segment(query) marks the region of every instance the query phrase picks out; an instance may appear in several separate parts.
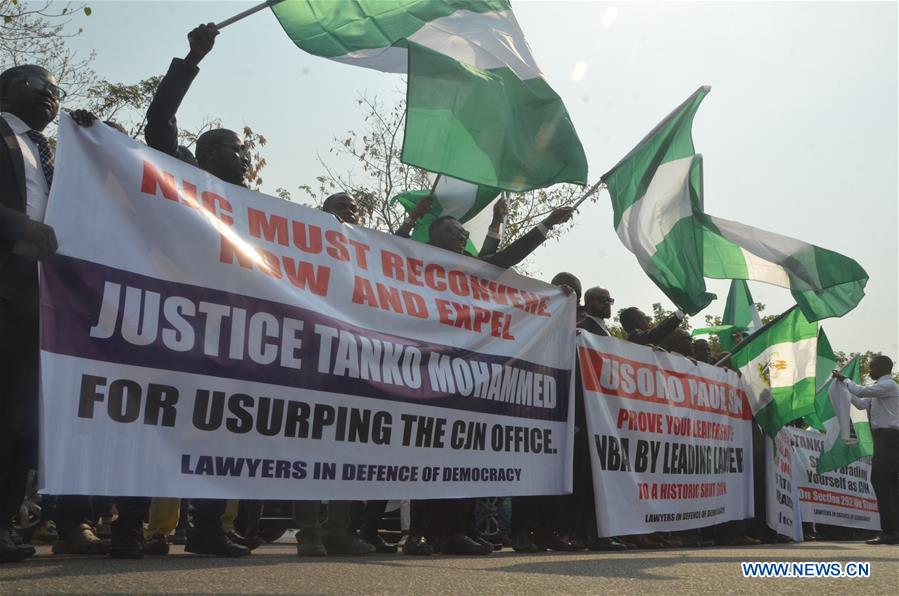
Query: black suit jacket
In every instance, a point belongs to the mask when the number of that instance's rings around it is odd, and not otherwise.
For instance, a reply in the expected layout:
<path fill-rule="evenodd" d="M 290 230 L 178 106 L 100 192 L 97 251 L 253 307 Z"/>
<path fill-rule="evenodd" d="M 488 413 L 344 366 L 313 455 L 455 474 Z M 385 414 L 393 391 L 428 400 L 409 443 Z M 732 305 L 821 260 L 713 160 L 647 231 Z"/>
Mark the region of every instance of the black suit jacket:
<path fill-rule="evenodd" d="M 176 112 L 200 69 L 187 64 L 183 59 L 173 58 L 168 71 L 158 86 L 146 115 L 145 138 L 148 146 L 173 156 L 197 167 L 197 160 L 189 149 L 178 144 L 178 131 Z"/>
<path fill-rule="evenodd" d="M 4 119 L 0 117 L 0 198 L 0 297 L 12 300 L 37 300 L 37 267 L 36 262 L 11 253 L 12 249 L 16 242 L 24 237 L 28 219 L 26 213 L 26 194 L 24 160 L 18 140 L 10 127 Z"/>
<path fill-rule="evenodd" d="M 514 266 L 520 263 L 545 241 L 545 237 L 536 226 L 526 234 L 518 239 L 501 251 L 481 257 L 481 260 L 506 269 Z"/>
<path fill-rule="evenodd" d="M 577 327 L 585 330 L 591 333 L 602 336 L 609 336 L 609 334 L 593 319 L 585 315 L 582 319 L 577 322 Z"/>
<path fill-rule="evenodd" d="M 634 330 L 629 333 L 628 338 L 629 341 L 643 345 L 649 345 L 647 344 L 657 345 L 662 341 L 675 329 L 679 326 L 681 321 L 676 314 L 673 313 L 654 327 L 646 331 L 640 330 Z"/>

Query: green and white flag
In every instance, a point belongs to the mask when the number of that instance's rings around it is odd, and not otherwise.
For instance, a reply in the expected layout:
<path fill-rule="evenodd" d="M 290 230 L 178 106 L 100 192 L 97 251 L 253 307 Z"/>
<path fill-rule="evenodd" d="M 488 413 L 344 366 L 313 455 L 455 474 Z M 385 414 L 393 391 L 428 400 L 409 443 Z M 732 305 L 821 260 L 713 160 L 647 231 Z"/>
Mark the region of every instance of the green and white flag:
<path fill-rule="evenodd" d="M 602 177 L 612 198 L 616 231 L 627 248 L 633 252 L 646 273 L 667 296 L 685 312 L 695 315 L 715 297 L 706 291 L 704 277 L 761 281 L 790 289 L 805 317 L 811 321 L 842 315 L 855 307 L 864 295 L 867 274 L 853 259 L 804 242 L 706 214 L 704 210 L 701 156 L 694 152 L 691 129 L 694 115 L 710 87 L 701 87 L 662 122 L 611 170 Z"/>
<path fill-rule="evenodd" d="M 732 365 L 739 370 L 748 387 L 750 405 L 756 420 L 767 435 L 773 437 L 781 427 L 814 411 L 816 360 L 818 324 L 807 321 L 799 308 L 795 306 L 737 346 L 731 358 Z"/>
<path fill-rule="evenodd" d="M 831 373 L 837 366 L 838 361 L 823 328 L 819 330 L 817 343 L 816 364 L 816 381 L 815 410 L 805 417 L 806 424 L 819 431 L 824 432 L 826 428 L 817 413 L 820 403 L 829 402 L 828 389 L 833 378 Z"/>
<path fill-rule="evenodd" d="M 850 394 L 843 384 L 834 382 L 832 378 L 827 388 L 816 397 L 815 405 L 817 415 L 822 421 L 826 432 L 823 448 L 816 467 L 817 473 L 826 473 L 850 464 L 863 457 L 873 455 L 873 441 L 867 411 L 855 408 L 850 402 Z M 857 355 L 842 369 L 841 373 L 856 383 L 861 383 L 860 359 Z M 851 436 L 853 429 L 855 437 Z"/>
<path fill-rule="evenodd" d="M 466 225 L 471 235 L 467 251 L 477 256 L 477 250 L 474 243 L 483 241 L 489 221 L 483 226 L 484 230 L 471 229 L 473 220 L 498 197 L 501 191 L 495 188 L 480 186 L 441 175 L 434 190 L 431 211 L 420 218 L 411 234 L 411 238 L 425 243 L 429 241 L 428 228 L 436 218 L 443 216 L 452 216 Z M 401 204 L 408 213 L 412 212 L 420 201 L 429 196 L 430 190 L 406 191 L 393 199 Z"/>
<path fill-rule="evenodd" d="M 725 351 L 731 351 L 736 344 L 733 338 L 734 332 L 741 331 L 750 334 L 763 326 L 760 317 L 745 280 L 736 279 L 731 282 L 722 319 L 722 324 L 718 326 L 695 329 L 692 335 L 715 334 Z"/>
<path fill-rule="evenodd" d="M 692 138 L 692 122 L 697 109 L 711 88 L 701 87 L 666 118 L 611 170 L 601 177 L 611 195 L 616 231 L 623 244 L 633 253 L 648 276 L 680 309 L 692 315 L 704 309 L 716 296 L 707 292 L 703 275 L 702 230 L 695 224 L 693 212 L 702 212 L 701 156 L 695 154 Z"/>
<path fill-rule="evenodd" d="M 406 127 L 402 155 L 402 162 L 481 185 L 522 192 L 562 182 L 586 184 L 587 164 L 584 151 L 561 99 L 546 82 L 533 57 L 507 0 L 286 0 L 271 8 L 294 44 L 310 53 L 344 63 L 408 75 Z"/>
<path fill-rule="evenodd" d="M 855 260 L 826 249 L 791 238 L 735 222 L 703 214 L 697 218 L 702 227 L 704 270 L 705 277 L 725 279 L 742 279 L 763 282 L 789 289 L 802 311 L 810 321 L 842 316 L 854 308 L 864 296 L 864 288 L 868 279 L 867 273 Z"/>

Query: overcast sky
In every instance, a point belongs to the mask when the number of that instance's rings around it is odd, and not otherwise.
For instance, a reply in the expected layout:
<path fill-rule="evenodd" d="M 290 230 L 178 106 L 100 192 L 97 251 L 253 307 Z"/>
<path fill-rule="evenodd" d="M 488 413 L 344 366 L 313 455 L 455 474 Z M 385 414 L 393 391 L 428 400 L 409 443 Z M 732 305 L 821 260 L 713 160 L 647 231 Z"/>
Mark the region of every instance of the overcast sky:
<path fill-rule="evenodd" d="M 897 317 L 897 242 L 899 189 L 897 185 L 897 88 L 899 84 L 896 2 L 707 2 L 566 2 L 556 0 L 513 2 L 513 7 L 540 67 L 568 107 L 586 151 L 592 182 L 625 155 L 654 125 L 702 84 L 713 87 L 694 120 L 694 144 L 704 158 L 706 212 L 800 239 L 856 258 L 870 275 L 866 297 L 851 314 L 822 322 L 835 349 L 848 351 L 881 350 L 896 359 L 899 324 Z M 185 126 L 198 126 L 205 117 L 220 117 L 229 129 L 248 124 L 268 138 L 264 191 L 310 183 L 322 172 L 315 155 L 327 155 L 333 136 L 361 127 L 362 113 L 355 100 L 362 93 L 393 102 L 403 90 L 400 77 L 332 62 L 303 53 L 288 40 L 271 14 L 264 11 L 223 31 L 178 114 Z M 85 32 L 73 42 L 78 51 L 97 51 L 95 67 L 101 77 L 127 83 L 165 72 L 170 58 L 187 53 L 186 33 L 198 23 L 221 20 L 257 2 L 92 2 L 93 16 L 78 20 Z M 532 269 L 545 279 L 564 269 L 579 275 L 585 287 L 607 286 L 616 300 L 615 309 L 636 304 L 647 311 L 653 301 L 670 306 L 615 235 L 608 195 L 602 193 L 597 202 L 581 209 L 573 229 L 559 242 L 550 242 L 535 254 Z M 754 298 L 768 305 L 766 313 L 781 312 L 794 303 L 788 290 L 750 282 Z M 720 297 L 694 320 L 721 313 L 729 282 L 709 280 L 709 287 Z"/>

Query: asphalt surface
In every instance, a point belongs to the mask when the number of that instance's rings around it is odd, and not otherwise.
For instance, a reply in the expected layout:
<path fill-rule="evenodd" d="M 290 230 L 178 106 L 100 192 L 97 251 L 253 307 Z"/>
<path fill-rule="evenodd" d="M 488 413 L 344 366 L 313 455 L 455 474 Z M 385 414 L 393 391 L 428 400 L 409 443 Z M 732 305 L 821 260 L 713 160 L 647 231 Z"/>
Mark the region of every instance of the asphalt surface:
<path fill-rule="evenodd" d="M 819 542 L 813 543 L 742 548 L 674 549 L 620 553 L 555 553 L 520 555 L 508 549 L 485 557 L 374 555 L 360 557 L 298 558 L 291 544 L 265 545 L 246 558 L 230 560 L 185 554 L 182 547 L 174 547 L 168 556 L 132 561 L 111 560 L 105 557 L 54 556 L 46 546 L 39 547 L 38 555 L 23 563 L 0 565 L 0 594 L 97 593 L 269 593 L 316 594 L 617 594 L 771 594 L 799 594 L 818 596 L 830 594 L 899 595 L 899 546 L 868 546 L 862 543 Z M 742 577 L 741 561 L 870 561 L 870 578 L 830 578 L 750 579 Z"/>

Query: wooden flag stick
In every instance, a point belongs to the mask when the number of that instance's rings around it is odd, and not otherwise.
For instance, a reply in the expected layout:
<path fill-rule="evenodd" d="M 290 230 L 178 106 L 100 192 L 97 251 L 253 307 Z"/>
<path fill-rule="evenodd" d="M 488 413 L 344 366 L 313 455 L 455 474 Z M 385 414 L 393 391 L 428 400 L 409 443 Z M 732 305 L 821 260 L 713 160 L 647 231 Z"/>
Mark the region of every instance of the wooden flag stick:
<path fill-rule="evenodd" d="M 257 12 L 258 12 L 275 4 L 282 2 L 284 0 L 267 0 L 242 12 L 224 20 L 216 24 L 217 29 L 221 29 Z"/>

